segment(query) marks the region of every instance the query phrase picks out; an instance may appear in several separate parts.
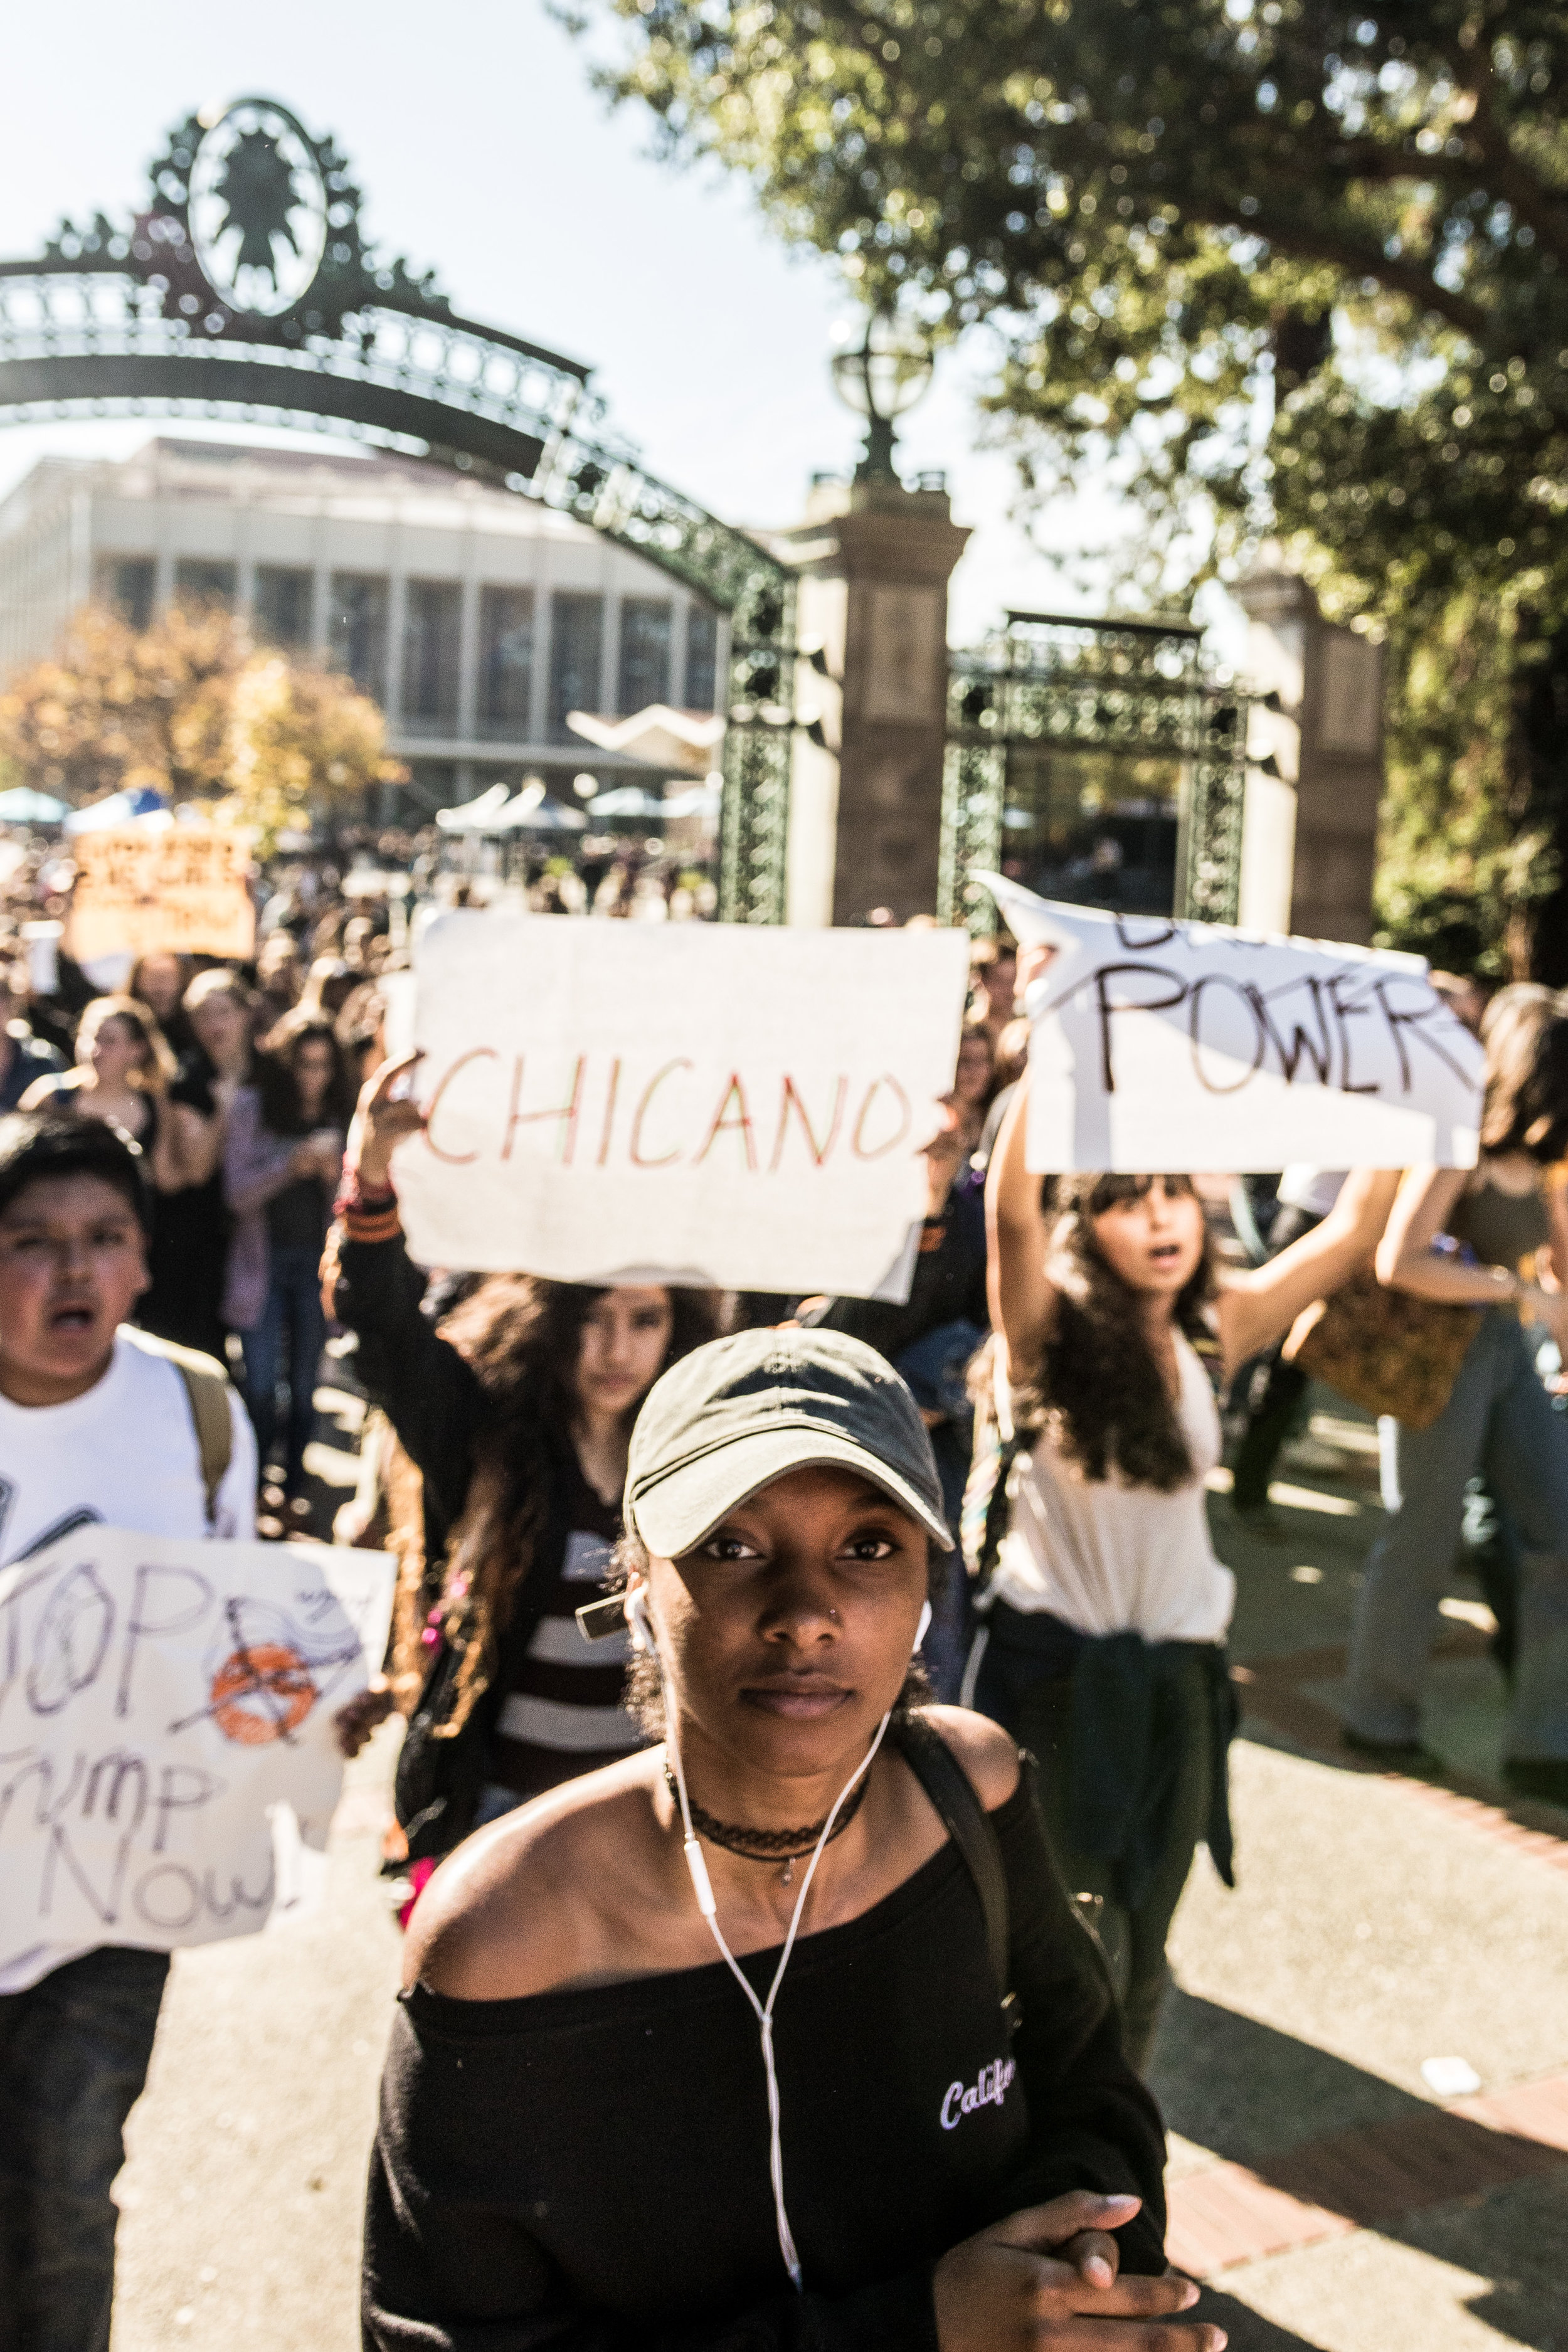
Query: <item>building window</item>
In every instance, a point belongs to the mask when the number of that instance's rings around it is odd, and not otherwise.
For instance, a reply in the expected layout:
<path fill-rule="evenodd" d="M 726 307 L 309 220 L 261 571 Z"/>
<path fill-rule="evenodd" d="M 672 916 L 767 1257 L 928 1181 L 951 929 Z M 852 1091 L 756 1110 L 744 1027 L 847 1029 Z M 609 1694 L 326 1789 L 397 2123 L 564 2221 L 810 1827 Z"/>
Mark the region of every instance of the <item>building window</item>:
<path fill-rule="evenodd" d="M 98 600 L 112 608 L 130 627 L 139 632 L 149 628 L 153 613 L 156 569 L 153 558 L 106 559 L 97 567 Z"/>
<path fill-rule="evenodd" d="M 340 572 L 331 576 L 329 637 L 331 656 L 362 690 L 379 700 L 384 697 L 387 641 L 388 583 L 383 576 Z"/>
<path fill-rule="evenodd" d="M 579 740 L 565 722 L 572 710 L 595 711 L 600 701 L 604 599 L 598 594 L 558 593 L 552 597 L 549 707 L 549 740 L 570 745 Z"/>
<path fill-rule="evenodd" d="M 404 724 L 408 730 L 426 734 L 452 734 L 458 722 L 460 650 L 460 585 L 456 582 L 409 579 L 405 588 L 402 696 Z"/>
<path fill-rule="evenodd" d="M 300 647 L 310 646 L 312 631 L 313 576 L 308 569 L 262 565 L 256 568 L 254 617 L 258 635 L 276 645 Z"/>
<path fill-rule="evenodd" d="M 685 707 L 695 711 L 712 712 L 716 708 L 718 631 L 718 615 L 711 608 L 693 603 L 688 612 Z"/>
<path fill-rule="evenodd" d="M 668 703 L 673 607 L 668 600 L 626 597 L 620 605 L 619 686 L 618 716 L 630 716 L 656 703 Z"/>
<path fill-rule="evenodd" d="M 178 559 L 174 572 L 174 602 L 189 608 L 214 606 L 232 609 L 236 601 L 237 573 L 234 562 L 200 559 Z"/>
<path fill-rule="evenodd" d="M 533 667 L 534 606 L 532 589 L 488 585 L 481 589 L 479 625 L 479 733 L 489 740 L 527 740 L 530 733 Z"/>

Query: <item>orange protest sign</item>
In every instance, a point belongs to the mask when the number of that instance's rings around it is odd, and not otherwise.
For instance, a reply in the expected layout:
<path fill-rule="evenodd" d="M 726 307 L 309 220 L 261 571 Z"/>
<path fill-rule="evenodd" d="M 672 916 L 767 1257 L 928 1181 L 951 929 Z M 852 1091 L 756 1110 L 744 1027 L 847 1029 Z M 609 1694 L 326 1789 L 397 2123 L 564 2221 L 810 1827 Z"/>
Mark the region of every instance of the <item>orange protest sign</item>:
<path fill-rule="evenodd" d="M 250 858 L 247 836 L 229 826 L 178 824 L 160 831 L 129 828 L 85 834 L 71 845 L 77 873 L 66 941 L 67 951 L 79 962 L 121 952 L 137 955 L 161 950 L 247 959 L 254 952 L 255 911 L 246 878 Z"/>

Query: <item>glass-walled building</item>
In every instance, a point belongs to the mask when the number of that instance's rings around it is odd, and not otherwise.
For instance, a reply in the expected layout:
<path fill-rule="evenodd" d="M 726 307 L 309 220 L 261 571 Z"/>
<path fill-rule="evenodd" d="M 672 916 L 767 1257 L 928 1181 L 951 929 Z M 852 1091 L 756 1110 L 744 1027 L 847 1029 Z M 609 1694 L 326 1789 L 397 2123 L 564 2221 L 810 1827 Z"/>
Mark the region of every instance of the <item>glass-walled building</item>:
<path fill-rule="evenodd" d="M 406 814 L 415 823 L 434 809 L 535 773 L 559 793 L 584 769 L 610 781 L 636 764 L 582 742 L 567 722 L 573 710 L 621 718 L 657 703 L 711 712 L 722 671 L 723 624 L 710 607 L 643 560 L 554 511 L 411 458 L 158 437 L 122 463 L 45 458 L 0 505 L 0 678 L 51 649 L 71 612 L 95 595 L 113 604 L 138 627 L 171 601 L 222 603 L 246 614 L 258 637 L 339 666 L 387 710 L 390 748 L 411 770 Z"/>

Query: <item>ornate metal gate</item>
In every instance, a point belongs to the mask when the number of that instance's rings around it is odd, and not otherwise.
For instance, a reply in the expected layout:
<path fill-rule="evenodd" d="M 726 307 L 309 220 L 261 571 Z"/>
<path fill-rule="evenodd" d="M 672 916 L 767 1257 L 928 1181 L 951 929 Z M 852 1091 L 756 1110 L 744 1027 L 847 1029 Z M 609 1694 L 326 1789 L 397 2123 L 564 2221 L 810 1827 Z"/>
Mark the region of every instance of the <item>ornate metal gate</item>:
<path fill-rule="evenodd" d="M 730 619 L 730 648 L 720 868 L 721 915 L 731 921 L 782 922 L 794 695 L 795 577 L 764 548 L 650 474 L 610 430 L 585 367 L 501 331 L 457 316 L 433 278 L 371 249 L 361 234 L 361 192 L 333 140 L 312 138 L 283 106 L 250 97 L 181 124 L 153 167 L 147 207 L 127 221 L 64 222 L 40 257 L 0 263 L 0 421 L 151 413 L 344 426 L 367 440 L 423 457 L 570 514 L 694 588 Z"/>
<path fill-rule="evenodd" d="M 1246 696 L 1203 655 L 1199 631 L 1181 623 L 1085 620 L 1012 612 L 1005 632 L 978 652 L 955 655 L 950 664 L 948 741 L 944 780 L 939 917 L 984 934 L 995 927 L 994 901 L 971 875 L 1021 863 L 1011 852 L 1010 832 L 1040 832 L 1039 814 L 1027 805 L 1043 765 L 1139 782 L 1152 773 L 1157 789 L 1121 800 L 1145 832 L 1173 831 L 1168 860 L 1143 868 L 1138 887 L 1148 892 L 1169 868 L 1163 906 L 1137 908 L 1229 922 L 1237 920 L 1247 726 Z M 1079 815 L 1101 826 L 1094 849 L 1064 861 L 1047 891 L 1096 904 L 1130 904 L 1111 795 L 1098 780 L 1079 786 Z M 1018 877 L 1037 887 L 1038 867 Z"/>

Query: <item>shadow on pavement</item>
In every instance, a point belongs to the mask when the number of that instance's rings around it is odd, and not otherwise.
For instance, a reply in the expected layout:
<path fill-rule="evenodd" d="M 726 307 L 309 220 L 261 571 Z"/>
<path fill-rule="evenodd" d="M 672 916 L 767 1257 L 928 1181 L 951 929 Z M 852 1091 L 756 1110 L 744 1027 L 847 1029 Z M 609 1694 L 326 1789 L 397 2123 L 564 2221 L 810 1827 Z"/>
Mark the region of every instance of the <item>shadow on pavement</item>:
<path fill-rule="evenodd" d="M 1463 2308 L 1469 2316 L 1535 2352 L 1568 2352 L 1562 2284 L 1568 2272 L 1568 2158 L 1561 2147 L 1488 2126 L 1410 2094 L 1334 2056 L 1237 2013 L 1172 1989 L 1163 2016 L 1149 2078 L 1170 2130 L 1310 2206 L 1321 2206 L 1376 2234 L 1488 2283 Z M 1312 2343 L 1268 2320 L 1223 2288 L 1226 2281 L 1245 2294 L 1246 2262 L 1206 2290 L 1196 2315 L 1226 2327 L 1235 2352 L 1293 2352 Z M 1333 2263 L 1336 2240 L 1319 2240 L 1280 2252 Z"/>
<path fill-rule="evenodd" d="M 1431 2114 L 1428 2105 L 1384 2080 L 1288 2034 L 1173 1987 L 1163 2007 L 1149 2078 L 1169 2129 L 1224 2158 L 1262 2169 L 1271 2156 L 1329 2134 Z"/>
<path fill-rule="evenodd" d="M 1279 2326 L 1231 2295 L 1211 2287 L 1205 2289 L 1197 2305 L 1184 2317 L 1219 2326 L 1226 2331 L 1229 2352 L 1324 2352 L 1319 2339 L 1306 2337 Z"/>

